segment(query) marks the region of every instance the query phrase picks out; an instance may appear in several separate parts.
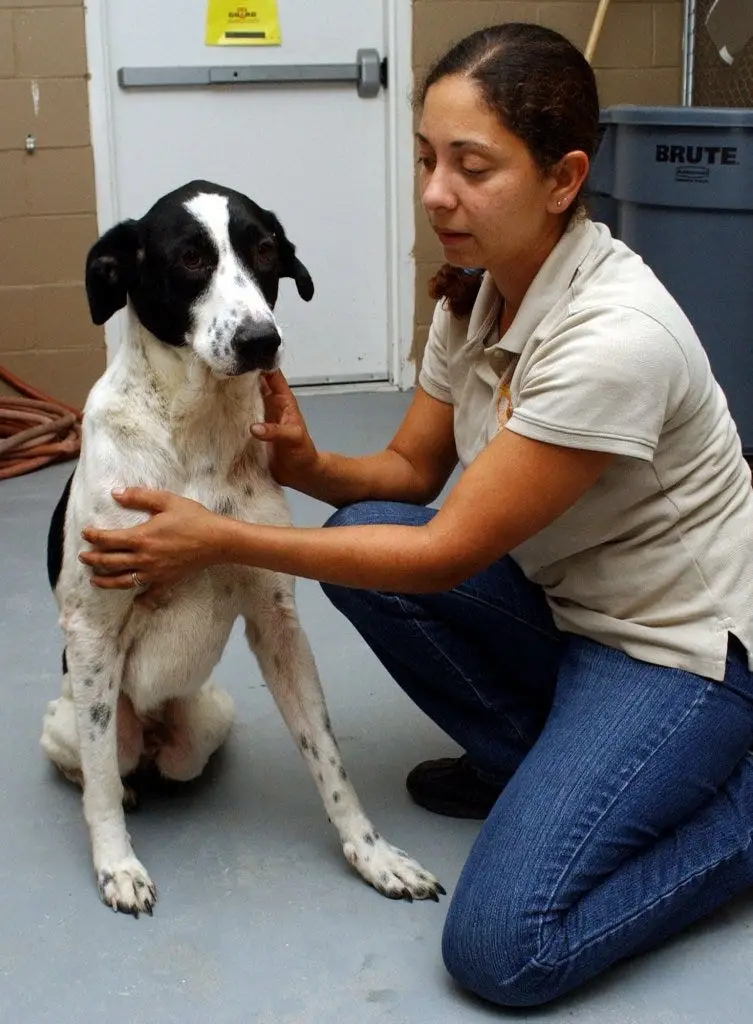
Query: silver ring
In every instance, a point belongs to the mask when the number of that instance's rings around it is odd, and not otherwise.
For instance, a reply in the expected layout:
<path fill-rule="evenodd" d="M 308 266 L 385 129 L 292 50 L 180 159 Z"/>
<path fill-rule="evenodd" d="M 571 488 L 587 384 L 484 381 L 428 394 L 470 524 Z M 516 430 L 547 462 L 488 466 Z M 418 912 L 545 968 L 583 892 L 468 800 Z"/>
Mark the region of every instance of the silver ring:
<path fill-rule="evenodd" d="M 145 582 L 138 576 L 137 572 L 133 571 L 131 574 L 132 586 L 134 588 L 140 588 L 146 586 Z"/>

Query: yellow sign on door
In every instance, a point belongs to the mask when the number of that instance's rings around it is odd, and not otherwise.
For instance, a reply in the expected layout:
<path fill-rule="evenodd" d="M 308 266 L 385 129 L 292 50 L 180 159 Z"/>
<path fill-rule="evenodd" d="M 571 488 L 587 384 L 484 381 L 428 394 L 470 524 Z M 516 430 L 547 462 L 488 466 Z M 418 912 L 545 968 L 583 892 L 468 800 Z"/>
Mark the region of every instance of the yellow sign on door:
<path fill-rule="evenodd" d="M 281 37 L 276 0 L 253 0 L 247 5 L 234 3 L 230 0 L 208 0 L 205 45 L 221 46 L 280 45 Z"/>

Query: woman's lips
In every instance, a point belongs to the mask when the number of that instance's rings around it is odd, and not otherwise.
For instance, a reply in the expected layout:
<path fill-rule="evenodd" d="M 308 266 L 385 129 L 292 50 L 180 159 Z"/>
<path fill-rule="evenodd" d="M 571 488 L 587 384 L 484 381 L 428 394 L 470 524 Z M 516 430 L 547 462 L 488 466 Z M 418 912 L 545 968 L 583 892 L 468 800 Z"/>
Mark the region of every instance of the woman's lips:
<path fill-rule="evenodd" d="M 446 247 L 451 247 L 460 244 L 470 238 L 469 233 L 464 233 L 445 231 L 435 229 L 438 237 L 442 245 Z"/>

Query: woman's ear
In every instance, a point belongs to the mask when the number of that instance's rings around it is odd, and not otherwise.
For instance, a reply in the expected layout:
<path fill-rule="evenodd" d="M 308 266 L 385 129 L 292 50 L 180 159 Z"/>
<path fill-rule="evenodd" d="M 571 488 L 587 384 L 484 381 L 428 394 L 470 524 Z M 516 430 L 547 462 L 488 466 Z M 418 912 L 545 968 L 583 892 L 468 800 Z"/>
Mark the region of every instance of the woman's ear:
<path fill-rule="evenodd" d="M 553 184 L 549 197 L 548 208 L 550 213 L 561 213 L 569 208 L 578 195 L 587 177 L 590 166 L 589 158 L 584 151 L 576 150 L 568 153 L 556 164 L 551 173 Z"/>

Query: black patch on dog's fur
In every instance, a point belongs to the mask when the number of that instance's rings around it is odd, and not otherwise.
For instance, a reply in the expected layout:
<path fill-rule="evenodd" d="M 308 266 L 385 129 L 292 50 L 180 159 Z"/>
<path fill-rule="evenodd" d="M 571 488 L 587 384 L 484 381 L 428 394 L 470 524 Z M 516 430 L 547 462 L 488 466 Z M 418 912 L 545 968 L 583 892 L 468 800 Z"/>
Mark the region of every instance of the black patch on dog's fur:
<path fill-rule="evenodd" d="M 103 733 L 107 730 L 112 715 L 112 711 L 110 707 L 103 703 L 96 703 L 91 706 L 90 711 L 90 718 L 93 723 L 99 726 L 100 731 Z"/>
<path fill-rule="evenodd" d="M 73 477 L 72 473 L 65 486 L 61 496 L 53 512 L 48 532 L 47 543 L 47 570 L 50 586 L 54 590 L 59 578 L 62 567 L 64 538 L 65 518 Z M 64 674 L 67 670 L 67 666 L 64 660 Z"/>

